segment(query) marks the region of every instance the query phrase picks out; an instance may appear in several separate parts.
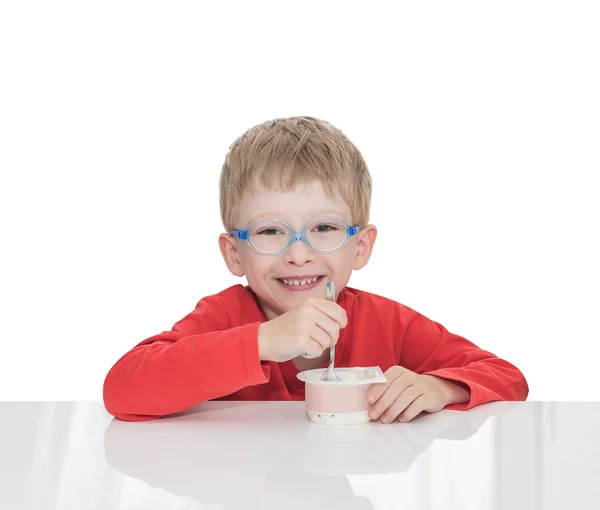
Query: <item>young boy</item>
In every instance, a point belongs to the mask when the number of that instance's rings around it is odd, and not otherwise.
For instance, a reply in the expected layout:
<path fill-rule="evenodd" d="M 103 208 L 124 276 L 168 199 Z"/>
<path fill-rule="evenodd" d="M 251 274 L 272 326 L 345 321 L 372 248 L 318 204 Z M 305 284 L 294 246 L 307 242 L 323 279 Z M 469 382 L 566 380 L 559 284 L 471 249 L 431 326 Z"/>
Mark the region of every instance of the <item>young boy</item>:
<path fill-rule="evenodd" d="M 398 420 L 407 423 L 422 412 L 434 413 L 444 408 L 463 410 L 494 400 L 525 400 L 529 389 L 520 370 L 404 305 L 376 295 L 346 287 L 353 270 L 364 268 L 371 255 L 378 231 L 368 222 L 371 196 L 371 178 L 360 152 L 340 131 L 325 121 L 307 117 L 292 117 L 265 122 L 247 131 L 232 144 L 222 169 L 220 184 L 221 215 L 227 233 L 221 234 L 218 242 L 226 265 L 234 275 L 247 278 L 248 286 L 236 285 L 199 301 L 194 310 L 167 331 L 142 341 L 119 360 L 108 373 L 104 385 L 104 404 L 109 413 L 123 420 L 140 421 L 176 413 L 208 400 L 304 400 L 304 384 L 295 377 L 302 370 L 327 366 L 330 346 L 335 345 L 337 367 L 380 366 L 388 381 L 375 386 L 369 393 L 370 418 L 386 423 Z M 336 302 L 326 301 L 326 281 L 335 281 Z"/>

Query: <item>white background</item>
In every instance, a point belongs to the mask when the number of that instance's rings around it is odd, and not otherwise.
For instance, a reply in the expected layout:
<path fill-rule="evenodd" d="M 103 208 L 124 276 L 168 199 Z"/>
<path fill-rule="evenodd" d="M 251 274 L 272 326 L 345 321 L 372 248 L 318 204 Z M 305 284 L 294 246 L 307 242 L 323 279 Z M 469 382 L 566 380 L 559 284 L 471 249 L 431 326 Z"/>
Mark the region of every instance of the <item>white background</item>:
<path fill-rule="evenodd" d="M 352 277 L 349 285 L 398 300 L 517 365 L 529 380 L 531 400 L 599 400 L 600 386 L 597 379 L 599 287 L 598 194 L 600 123 L 600 16 L 596 2 L 362 2 L 57 2 L 3 2 L 0 8 L 0 260 L 0 400 L 100 400 L 105 375 L 116 360 L 141 340 L 166 329 L 193 309 L 198 299 L 241 281 L 229 274 L 218 251 L 217 237 L 221 230 L 218 203 L 218 175 L 229 145 L 246 129 L 265 120 L 289 115 L 310 115 L 326 119 L 343 130 L 364 154 L 374 180 L 372 219 L 380 233 L 371 263 Z"/>

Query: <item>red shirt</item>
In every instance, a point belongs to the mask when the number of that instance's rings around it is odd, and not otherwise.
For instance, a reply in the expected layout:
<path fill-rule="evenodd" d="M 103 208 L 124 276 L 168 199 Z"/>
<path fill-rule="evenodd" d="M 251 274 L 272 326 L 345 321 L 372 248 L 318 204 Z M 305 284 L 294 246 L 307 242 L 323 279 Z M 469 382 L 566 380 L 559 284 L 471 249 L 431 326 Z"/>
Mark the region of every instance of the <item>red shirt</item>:
<path fill-rule="evenodd" d="M 207 400 L 304 400 L 304 383 L 297 379 L 298 370 L 292 360 L 283 363 L 259 361 L 257 336 L 259 324 L 267 320 L 252 290 L 241 285 L 236 285 L 217 294 L 202 298 L 192 312 L 174 325 L 172 329 L 146 339 L 129 351 L 111 369 L 105 378 L 103 395 L 105 407 L 110 414 L 123 420 L 142 421 L 183 411 Z M 525 400 L 528 393 L 527 383 L 522 373 L 513 365 L 478 347 L 464 338 L 449 332 L 441 325 L 401 304 L 377 295 L 346 287 L 340 293 L 337 303 L 347 311 L 348 325 L 341 330 L 336 349 L 336 366 L 379 366 L 384 372 L 392 366 L 399 365 L 419 374 L 429 374 L 466 384 L 470 389 L 470 402 L 452 405 L 446 408 L 464 410 L 487 402 L 499 400 Z"/>

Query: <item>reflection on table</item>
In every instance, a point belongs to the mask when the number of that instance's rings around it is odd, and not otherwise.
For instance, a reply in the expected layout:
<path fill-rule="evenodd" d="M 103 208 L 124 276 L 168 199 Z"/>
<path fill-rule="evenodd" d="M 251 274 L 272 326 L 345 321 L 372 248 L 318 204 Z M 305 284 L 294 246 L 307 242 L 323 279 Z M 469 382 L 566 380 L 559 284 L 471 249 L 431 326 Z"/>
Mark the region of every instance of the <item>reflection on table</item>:
<path fill-rule="evenodd" d="M 99 403 L 1 403 L 2 479 L 7 484 L 0 493 L 0 508 L 151 508 L 301 509 L 465 508 L 557 508 L 590 504 L 600 496 L 596 477 L 600 474 L 600 403 L 492 403 L 464 412 L 443 411 L 408 423 L 326 426 L 309 423 L 301 402 L 216 402 L 204 404 L 178 416 L 142 423 L 130 423 L 111 419 Z"/>

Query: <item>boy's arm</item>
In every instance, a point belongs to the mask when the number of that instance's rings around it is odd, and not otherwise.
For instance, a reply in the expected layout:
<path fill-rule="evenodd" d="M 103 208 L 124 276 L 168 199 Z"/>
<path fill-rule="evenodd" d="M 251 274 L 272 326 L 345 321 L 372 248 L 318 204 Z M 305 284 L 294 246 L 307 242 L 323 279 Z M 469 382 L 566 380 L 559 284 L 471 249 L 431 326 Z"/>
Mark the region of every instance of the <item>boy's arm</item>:
<path fill-rule="evenodd" d="M 462 384 L 469 388 L 470 400 L 464 403 L 449 405 L 446 409 L 464 410 L 487 402 L 501 400 L 516 401 L 525 400 L 528 394 L 528 385 L 523 375 L 515 366 L 480 348 L 464 338 L 449 332 L 441 325 L 417 313 L 407 327 L 400 358 L 400 365 L 419 374 L 434 376 Z"/>
<path fill-rule="evenodd" d="M 104 404 L 108 412 L 118 418 L 131 421 L 142 421 L 182 411 L 202 402 L 231 394 L 245 387 L 268 382 L 270 374 L 270 363 L 260 363 L 257 339 L 259 322 L 231 328 L 225 305 L 219 296 L 211 296 L 200 301 L 193 312 L 174 325 L 172 329 L 144 340 L 121 358 L 111 369 L 105 379 L 103 391 Z"/>

